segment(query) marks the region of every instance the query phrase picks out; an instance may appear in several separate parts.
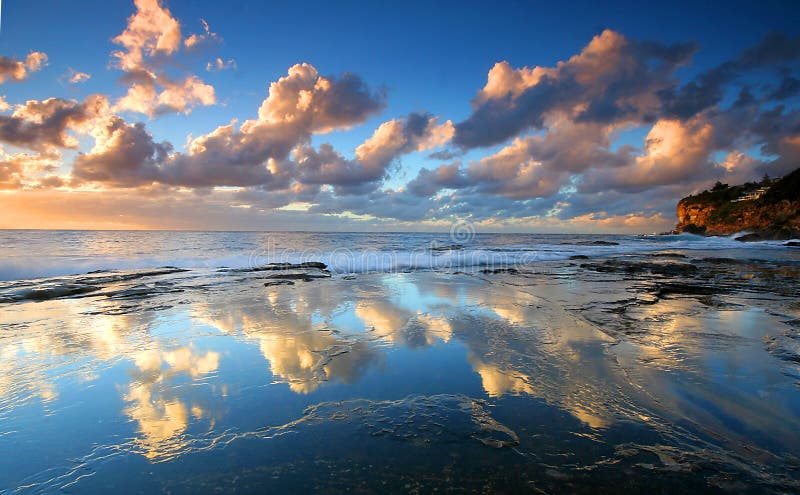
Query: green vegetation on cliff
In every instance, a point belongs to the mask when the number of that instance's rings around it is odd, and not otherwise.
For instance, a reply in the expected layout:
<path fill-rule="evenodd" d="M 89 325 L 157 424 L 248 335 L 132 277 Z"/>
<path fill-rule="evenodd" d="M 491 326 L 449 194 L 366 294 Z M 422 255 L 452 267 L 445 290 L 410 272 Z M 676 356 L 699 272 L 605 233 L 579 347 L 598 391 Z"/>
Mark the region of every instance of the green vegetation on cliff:
<path fill-rule="evenodd" d="M 794 171 L 780 179 L 780 180 L 773 184 L 762 199 L 763 203 L 768 204 L 774 204 L 783 200 L 796 201 L 800 201 L 800 167 Z"/>

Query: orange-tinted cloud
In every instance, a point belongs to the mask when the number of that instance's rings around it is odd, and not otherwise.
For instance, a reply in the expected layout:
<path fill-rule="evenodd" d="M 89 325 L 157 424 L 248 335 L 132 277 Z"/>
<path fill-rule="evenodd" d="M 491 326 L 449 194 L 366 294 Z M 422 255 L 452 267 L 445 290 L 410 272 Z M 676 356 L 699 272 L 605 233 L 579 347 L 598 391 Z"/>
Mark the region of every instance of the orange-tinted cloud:
<path fill-rule="evenodd" d="M 171 194 L 186 193 L 226 221 L 260 212 L 285 216 L 275 209 L 302 203 L 302 211 L 291 215 L 332 215 L 376 221 L 440 223 L 464 217 L 486 227 L 550 228 L 559 223 L 593 229 L 643 229 L 666 220 L 679 196 L 717 180 L 736 182 L 787 172 L 800 160 L 800 110 L 783 103 L 796 94 L 800 39 L 772 34 L 743 54 L 683 82 L 677 69 L 697 50 L 693 43 L 668 45 L 632 39 L 610 29 L 597 34 L 577 53 L 552 66 L 514 67 L 502 60 L 489 69 L 484 87 L 473 97 L 471 114 L 459 124 L 421 112 L 387 119 L 350 154 L 313 136 L 359 126 L 386 107 L 385 90 L 372 88 L 356 74 L 322 75 L 311 63 L 296 64 L 271 85 L 254 118 L 231 121 L 187 141 L 185 149 L 176 150 L 141 123 L 134 123 L 127 112 L 156 117 L 167 112 L 189 114 L 193 108 L 217 104 L 217 89 L 186 69 L 191 53 L 222 40 L 203 19 L 201 32 L 184 37 L 180 23 L 160 0 L 138 0 L 123 32 L 114 39 L 113 65 L 122 71 L 123 96 L 92 95 L 81 102 L 54 97 L 20 103 L 0 100 L 0 141 L 10 148 L 0 159 L 0 186 L 7 196 L 60 187 L 53 195 L 92 191 L 108 205 L 114 198 L 148 194 L 148 222 L 162 221 L 150 213 Z M 21 81 L 47 64 L 47 55 L 34 51 L 23 61 L 0 56 L 0 81 Z M 404 185 L 386 181 L 403 177 L 400 157 L 449 145 L 428 155 L 429 160 L 451 160 L 423 168 Z M 776 69 L 759 87 L 750 87 L 744 75 L 763 68 Z M 236 67 L 233 59 L 213 58 L 204 67 L 209 71 Z M 61 80 L 72 83 L 85 82 L 90 75 L 70 69 Z M 79 151 L 72 163 L 59 163 L 64 149 Z M 144 224 L 144 213 L 125 224 Z M 474 148 L 494 147 L 481 157 Z M 87 150 L 86 137 L 95 140 Z"/>
<path fill-rule="evenodd" d="M 0 84 L 9 80 L 14 81 L 21 81 L 26 79 L 30 73 L 39 71 L 47 64 L 48 58 L 46 54 L 42 52 L 33 52 L 28 55 L 24 61 L 18 60 L 4 56 L 0 57 Z"/>
<path fill-rule="evenodd" d="M 91 78 L 91 74 L 85 72 L 77 71 L 70 67 L 64 75 L 59 79 L 67 82 L 71 84 L 78 84 L 83 83 L 87 81 Z"/>
<path fill-rule="evenodd" d="M 152 116 L 165 113 L 176 112 L 190 113 L 193 107 L 213 105 L 216 101 L 215 88 L 205 83 L 196 76 L 189 76 L 182 80 L 177 82 L 171 80 L 165 76 L 157 77 L 148 77 L 142 82 L 138 82 L 131 85 L 126 94 L 115 103 L 113 110 L 118 112 L 128 110 Z"/>
<path fill-rule="evenodd" d="M 203 34 L 192 34 L 184 40 L 184 46 L 188 49 L 196 49 L 201 47 L 205 44 L 213 42 L 221 42 L 222 40 L 219 35 L 211 30 L 209 24 L 205 19 L 201 19 L 201 23 L 203 28 Z"/>
<path fill-rule="evenodd" d="M 123 79 L 130 84 L 127 93 L 114 104 L 114 111 L 133 111 L 152 117 L 161 113 L 174 112 L 190 113 L 193 107 L 212 105 L 216 103 L 215 87 L 203 82 L 199 77 L 190 74 L 176 79 L 168 76 L 162 66 L 184 46 L 196 46 L 203 40 L 217 37 L 210 30 L 207 23 L 203 21 L 206 35 L 193 35 L 183 41 L 179 23 L 159 0 L 135 0 L 136 11 L 128 20 L 128 25 L 122 33 L 113 39 L 114 43 L 121 45 L 123 49 L 112 52 L 119 68 L 127 74 Z"/>
<path fill-rule="evenodd" d="M 694 44 L 659 45 L 655 43 L 630 40 L 617 32 L 605 30 L 590 41 L 580 53 L 552 68 L 541 67 L 514 69 L 506 62 L 499 63 L 489 72 L 486 85 L 473 101 L 473 112 L 466 120 L 456 125 L 455 143 L 466 148 L 486 146 L 502 142 L 526 130 L 544 128 L 546 119 L 560 112 L 577 121 L 608 123 L 623 120 L 643 121 L 660 107 L 658 93 L 674 87 L 673 72 L 686 61 L 697 48 Z"/>
<path fill-rule="evenodd" d="M 146 59 L 163 55 L 170 55 L 177 51 L 181 44 L 182 37 L 179 23 L 172 15 L 168 9 L 162 6 L 159 0 L 135 0 L 136 12 L 128 18 L 128 24 L 125 30 L 113 39 L 114 43 L 122 46 L 124 50 L 118 50 L 111 54 L 117 59 L 121 69 L 125 71 L 133 71 L 146 70 L 148 66 Z"/>
<path fill-rule="evenodd" d="M 24 104 L 16 106 L 13 113 L 9 116 L 0 116 L 0 141 L 20 147 L 37 150 L 41 150 L 49 147 L 78 148 L 78 140 L 66 131 L 80 128 L 107 108 L 107 100 L 102 95 L 93 95 L 80 103 L 73 100 L 65 100 L 58 98 L 49 98 L 45 100 L 29 100 Z"/>
<path fill-rule="evenodd" d="M 58 150 L 50 148 L 38 154 L 21 153 L 5 154 L 0 159 L 0 189 L 19 189 L 34 180 L 34 176 L 42 172 L 54 171 L 60 163 L 61 159 L 61 154 Z"/>

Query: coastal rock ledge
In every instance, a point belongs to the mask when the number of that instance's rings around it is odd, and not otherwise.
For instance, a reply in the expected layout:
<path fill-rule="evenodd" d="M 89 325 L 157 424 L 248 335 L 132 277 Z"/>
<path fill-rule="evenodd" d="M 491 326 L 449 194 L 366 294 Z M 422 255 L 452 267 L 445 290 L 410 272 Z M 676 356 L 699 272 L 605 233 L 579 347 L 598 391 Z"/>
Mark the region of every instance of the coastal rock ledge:
<path fill-rule="evenodd" d="M 728 235 L 744 231 L 756 234 L 740 240 L 791 239 L 800 237 L 800 167 L 790 174 L 778 179 L 770 179 L 766 177 L 759 183 L 752 182 L 734 186 L 718 183 L 712 189 L 681 199 L 677 205 L 677 231 L 705 235 Z"/>

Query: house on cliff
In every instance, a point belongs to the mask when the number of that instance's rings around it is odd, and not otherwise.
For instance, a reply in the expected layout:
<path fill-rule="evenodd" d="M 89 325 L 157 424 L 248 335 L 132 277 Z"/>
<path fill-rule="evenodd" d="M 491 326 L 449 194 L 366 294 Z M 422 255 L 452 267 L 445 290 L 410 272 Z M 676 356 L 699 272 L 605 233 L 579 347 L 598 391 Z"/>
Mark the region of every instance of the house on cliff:
<path fill-rule="evenodd" d="M 744 192 L 738 197 L 730 201 L 732 202 L 737 202 L 755 200 L 759 199 L 765 195 L 769 189 L 769 185 L 765 187 L 760 187 L 754 190 Z"/>

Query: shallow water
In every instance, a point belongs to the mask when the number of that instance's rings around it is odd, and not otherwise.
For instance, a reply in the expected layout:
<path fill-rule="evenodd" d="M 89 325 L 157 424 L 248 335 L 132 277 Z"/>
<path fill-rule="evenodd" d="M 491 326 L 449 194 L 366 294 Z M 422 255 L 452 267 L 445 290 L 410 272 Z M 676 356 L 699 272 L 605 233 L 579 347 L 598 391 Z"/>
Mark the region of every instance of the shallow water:
<path fill-rule="evenodd" d="M 345 274 L 276 286 L 273 271 L 196 269 L 102 273 L 79 277 L 5 282 L 0 316 L 0 489 L 12 493 L 200 492 L 221 489 L 248 493 L 325 491 L 488 492 L 784 493 L 800 490 L 800 292 L 799 252 L 769 245 L 731 250 L 676 249 L 593 256 L 590 260 L 541 261 L 498 270 L 480 267 Z M 38 292 L 38 300 L 8 296 L 63 286 L 92 288 L 72 293 Z"/>

